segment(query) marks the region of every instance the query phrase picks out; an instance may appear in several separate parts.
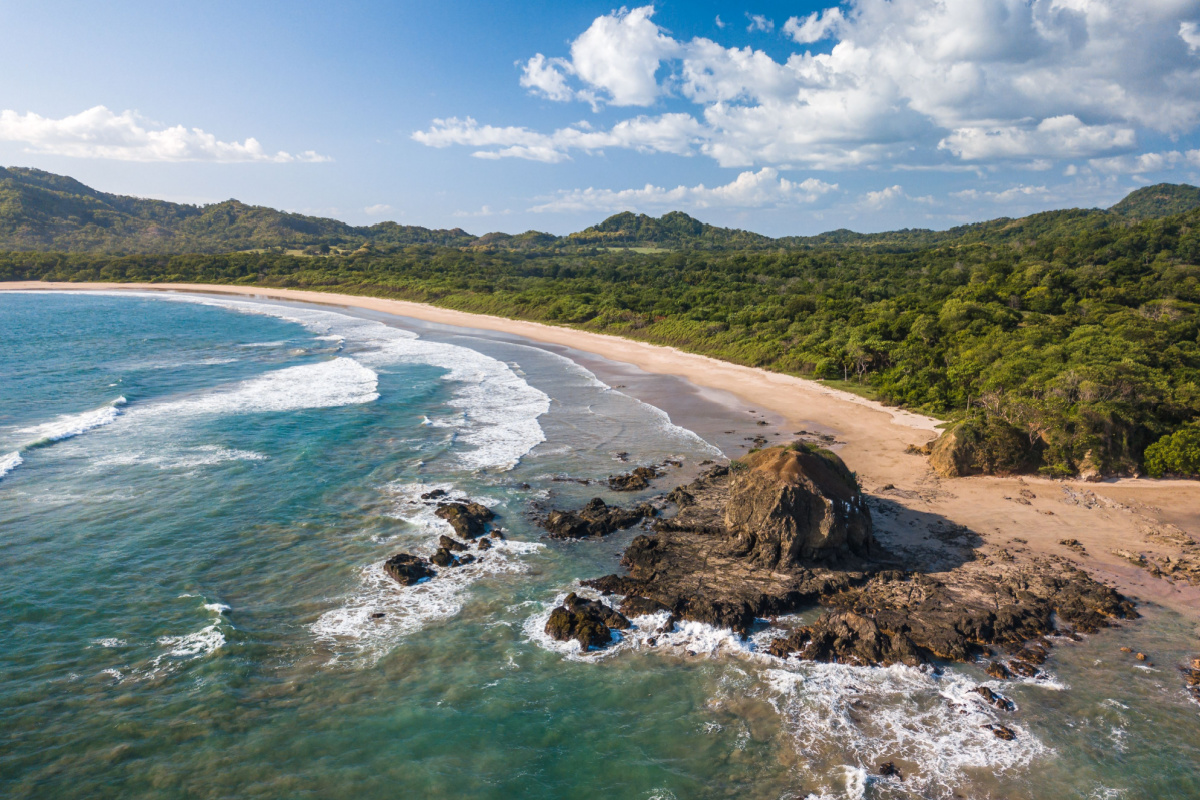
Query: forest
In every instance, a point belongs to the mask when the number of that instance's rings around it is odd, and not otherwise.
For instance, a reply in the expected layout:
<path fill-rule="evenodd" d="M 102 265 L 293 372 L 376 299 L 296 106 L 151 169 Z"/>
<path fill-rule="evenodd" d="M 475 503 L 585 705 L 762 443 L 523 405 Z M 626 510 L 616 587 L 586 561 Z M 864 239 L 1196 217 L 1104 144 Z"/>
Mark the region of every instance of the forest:
<path fill-rule="evenodd" d="M 690 216 L 671 220 L 674 249 L 629 249 L 649 217 L 560 239 L 545 234 L 473 238 L 469 244 L 397 243 L 316 257 L 284 252 L 137 255 L 20 251 L 0 252 L 0 280 L 210 282 L 302 288 L 414 300 L 467 311 L 566 325 L 668 345 L 734 362 L 821 380 L 953 421 L 975 444 L 972 470 L 991 473 L 1035 472 L 1064 477 L 1088 470 L 1106 474 L 1197 475 L 1200 469 L 1200 215 L 1194 186 L 1178 191 L 1131 197 L 1128 211 L 1051 211 L 1019 220 L 998 220 L 944 232 L 912 231 L 867 235 L 839 232 L 801 240 L 764 240 L 737 231 L 731 242 L 703 229 L 689 247 Z"/>

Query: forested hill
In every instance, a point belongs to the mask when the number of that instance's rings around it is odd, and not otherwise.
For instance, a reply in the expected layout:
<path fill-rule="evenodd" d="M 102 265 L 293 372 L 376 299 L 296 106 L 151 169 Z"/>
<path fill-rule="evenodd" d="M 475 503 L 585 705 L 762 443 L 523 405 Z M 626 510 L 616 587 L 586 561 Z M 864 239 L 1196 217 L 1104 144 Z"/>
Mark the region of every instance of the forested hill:
<path fill-rule="evenodd" d="M 865 249 L 887 252 L 908 252 L 946 244 L 1022 242 L 1047 236 L 1081 235 L 1137 220 L 1161 217 L 1200 207 L 1200 190 L 1194 186 L 1162 184 L 1137 190 L 1111 209 L 1049 211 L 1018 219 L 1003 218 L 939 231 L 912 229 L 873 234 L 840 230 L 814 236 L 773 238 L 752 232 L 709 225 L 677 211 L 658 217 L 621 212 L 586 230 L 563 237 L 535 231 L 514 235 L 496 232 L 477 237 L 460 229 L 436 230 L 387 222 L 369 226 L 352 226 L 338 220 L 289 213 L 232 200 L 200 206 L 110 194 L 93 189 L 71 178 L 28 168 L 0 168 L 0 251 L 140 254 L 227 253 L 253 250 L 293 251 L 310 255 L 347 254 L 360 250 L 379 253 L 394 252 L 413 245 L 430 245 L 478 250 L 523 250 L 593 251 L 614 248 L 682 250 Z"/>
<path fill-rule="evenodd" d="M 0 250 L 108 253 L 219 253 L 258 249 L 300 249 L 310 247 L 325 253 L 332 247 L 354 250 L 366 245 L 389 247 L 423 244 L 458 246 L 468 245 L 477 238 L 459 229 L 435 230 L 386 222 L 368 227 L 354 227 L 340 221 L 285 212 L 230 200 L 205 206 L 190 205 L 103 193 L 70 178 L 33 169 L 0 167 Z"/>

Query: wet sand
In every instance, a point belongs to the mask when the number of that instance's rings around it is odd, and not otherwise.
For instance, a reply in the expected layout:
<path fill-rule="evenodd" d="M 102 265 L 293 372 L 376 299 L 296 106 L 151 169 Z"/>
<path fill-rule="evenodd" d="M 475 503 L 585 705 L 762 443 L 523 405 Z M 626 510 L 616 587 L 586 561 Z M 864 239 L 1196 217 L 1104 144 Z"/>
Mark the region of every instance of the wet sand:
<path fill-rule="evenodd" d="M 192 292 L 319 304 L 401 316 L 427 322 L 524 338 L 571 357 L 612 385 L 664 410 L 680 425 L 699 415 L 697 397 L 745 412 L 745 422 L 732 430 L 697 432 L 720 436 L 720 445 L 732 457 L 756 434 L 780 442 L 800 430 L 833 434 L 839 443 L 834 445 L 874 500 L 877 524 L 886 538 L 902 546 L 917 546 L 932 525 L 940 521 L 966 526 L 992 544 L 1067 558 L 1138 601 L 1158 604 L 1182 614 L 1200 627 L 1200 587 L 1161 579 L 1112 551 L 1121 550 L 1156 557 L 1178 554 L 1179 533 L 1200 539 L 1200 481 L 1110 480 L 1098 483 L 1042 479 L 978 477 L 942 480 L 930 470 L 927 458 L 904 452 L 909 444 L 923 444 L 936 436 L 940 420 L 889 407 L 813 381 L 732 364 L 671 348 L 567 328 L 456 311 L 405 301 L 274 288 L 189 284 L 137 284 L 16 282 L 0 284 L 0 290 L 111 290 Z M 683 379 L 690 387 L 641 379 L 644 373 Z M 1059 544 L 1062 539 L 1077 539 L 1087 552 L 1082 555 Z"/>

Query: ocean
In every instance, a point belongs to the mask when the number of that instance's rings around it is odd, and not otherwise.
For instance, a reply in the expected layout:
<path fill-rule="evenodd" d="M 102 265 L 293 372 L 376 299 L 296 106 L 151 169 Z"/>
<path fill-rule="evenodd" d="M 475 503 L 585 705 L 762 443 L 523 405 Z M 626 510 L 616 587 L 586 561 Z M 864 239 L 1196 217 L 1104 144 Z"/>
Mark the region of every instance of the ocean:
<path fill-rule="evenodd" d="M 1162 608 L 1142 606 L 1143 619 L 1054 649 L 1047 679 L 994 682 L 976 665 L 877 669 L 784 662 L 765 655 L 766 625 L 747 639 L 693 622 L 650 640 L 662 619 L 647 616 L 606 650 L 584 653 L 541 632 L 551 608 L 581 580 L 619 570 L 619 555 L 637 529 L 590 542 L 544 539 L 531 509 L 579 506 L 595 495 L 620 504 L 638 503 L 689 478 L 704 460 L 738 455 L 748 418 L 746 408 L 601 359 L 517 339 L 343 309 L 182 294 L 5 292 L 0 301 L 0 542 L 5 576 L 0 584 L 0 794 L 6 797 L 368 798 L 400 796 L 510 798 L 1200 798 L 1200 712 L 1174 667 L 1197 649 L 1194 625 Z M 474 562 L 405 588 L 384 575 L 382 562 L 399 551 L 429 556 L 448 529 L 421 495 L 437 489 L 490 506 L 506 536 Z M 606 476 L 668 459 L 683 463 L 645 492 L 617 495 L 602 484 Z M 970 690 L 983 682 L 1016 701 L 1013 713 L 992 710 Z M 1154 666 L 1122 658 L 1119 645 L 1155 653 Z M 995 720 L 1014 728 L 1016 740 L 1000 741 L 984 726 Z M 876 774 L 885 759 L 896 762 L 904 777 Z"/>

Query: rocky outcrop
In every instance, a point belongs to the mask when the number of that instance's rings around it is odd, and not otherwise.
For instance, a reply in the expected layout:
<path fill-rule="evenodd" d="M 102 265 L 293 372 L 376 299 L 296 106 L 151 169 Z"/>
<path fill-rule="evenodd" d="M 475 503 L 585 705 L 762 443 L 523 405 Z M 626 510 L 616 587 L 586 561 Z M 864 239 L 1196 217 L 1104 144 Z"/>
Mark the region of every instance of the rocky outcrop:
<path fill-rule="evenodd" d="M 610 488 L 614 491 L 630 492 L 643 490 L 649 487 L 650 481 L 659 476 L 658 468 L 651 466 L 642 466 L 622 475 L 610 476 L 607 481 Z"/>
<path fill-rule="evenodd" d="M 495 515 L 490 509 L 476 502 L 451 502 L 439 504 L 435 512 L 436 516 L 448 522 L 460 537 L 468 539 L 474 539 L 486 533 L 488 524 L 494 519 Z"/>
<path fill-rule="evenodd" d="M 768 647 L 776 656 L 864 664 L 915 664 L 937 659 L 968 661 L 990 655 L 989 675 L 1037 675 L 1050 649 L 1046 636 L 1096 631 L 1116 619 L 1137 616 L 1132 603 L 1062 558 L 1008 552 L 955 525 L 953 541 L 929 537 L 954 555 L 929 574 L 929 553 L 918 554 L 910 564 L 882 550 L 873 537 L 869 513 L 853 476 L 833 453 L 796 445 L 763 450 L 727 467 L 716 466 L 667 496 L 679 512 L 654 521 L 652 535 L 636 536 L 621 558 L 627 572 L 584 581 L 585 586 L 622 597 L 621 610 L 632 617 L 666 610 L 675 619 L 700 621 L 746 634 L 757 620 L 822 605 L 827 611 L 812 624 L 785 632 Z"/>
<path fill-rule="evenodd" d="M 406 553 L 400 553 L 387 560 L 384 564 L 384 572 L 401 584 L 407 586 L 413 585 L 424 579 L 435 577 L 436 573 L 425 559 Z"/>
<path fill-rule="evenodd" d="M 578 511 L 566 511 L 552 510 L 541 523 L 552 538 L 585 538 L 606 536 L 618 530 L 630 528 L 648 517 L 653 517 L 658 511 L 651 505 L 647 503 L 642 504 L 633 509 L 626 509 L 615 506 L 609 506 L 600 498 L 594 498 Z"/>
<path fill-rule="evenodd" d="M 946 478 L 955 478 L 969 475 L 976 471 L 973 467 L 975 457 L 973 440 L 963 435 L 960 424 L 946 429 L 930 446 L 930 466 L 940 476 Z"/>
<path fill-rule="evenodd" d="M 790 568 L 813 562 L 840 558 L 846 555 L 868 556 L 872 542 L 870 515 L 854 477 L 839 458 L 831 452 L 803 445 L 765 449 L 741 459 L 732 473 L 724 516 L 725 527 L 735 536 L 731 552 L 767 568 Z"/>
<path fill-rule="evenodd" d="M 812 625 L 796 629 L 787 636 L 776 639 L 771 643 L 768 650 L 771 655 L 782 658 L 795 654 L 807 660 L 829 663 L 845 663 L 859 665 L 888 665 L 899 663 L 917 666 L 922 660 L 915 645 L 904 633 L 882 631 L 875 619 L 852 612 L 838 612 L 825 615 Z"/>
<path fill-rule="evenodd" d="M 1049 643 L 1039 637 L 1066 632 L 1063 625 L 1088 634 L 1110 624 L 1110 620 L 1137 616 L 1131 601 L 1069 564 L 1055 559 L 1031 558 L 1027 561 L 1003 561 L 984 557 L 958 566 L 943 581 L 925 574 L 883 570 L 861 584 L 822 597 L 821 604 L 834 608 L 813 625 L 772 642 L 771 652 L 782 657 L 793 654 L 805 659 L 872 663 L 869 657 L 879 653 L 878 663 L 913 663 L 936 658 L 969 662 L 997 644 L 1009 650 L 1010 660 L 995 671 L 1033 675 L 1047 656 Z M 850 625 L 845 613 L 859 617 Z"/>
<path fill-rule="evenodd" d="M 557 641 L 577 640 L 585 651 L 593 647 L 602 647 L 612 641 L 612 630 L 622 630 L 630 628 L 630 623 L 624 615 L 601 602 L 580 597 L 574 592 L 567 596 L 562 605 L 553 609 L 545 627 L 545 632 Z"/>
<path fill-rule="evenodd" d="M 819 463 L 790 455 L 771 456 L 786 448 L 772 448 L 730 468 L 715 465 L 686 487 L 676 488 L 668 497 L 680 507 L 677 515 L 654 522 L 655 535 L 637 536 L 622 556 L 629 575 L 611 575 L 584 583 L 602 591 L 624 595 L 630 607 L 664 609 L 681 618 L 747 632 L 757 617 L 783 614 L 865 579 L 865 574 L 852 570 L 832 571 L 816 560 L 806 564 L 806 555 L 840 560 L 845 567 L 858 557 L 854 550 L 870 550 L 870 519 L 849 473 L 833 453 L 815 457 Z M 731 530 L 726 521 L 735 485 L 739 504 L 732 518 L 739 527 Z M 798 509 L 806 516 L 788 518 L 788 511 Z M 767 529 L 749 529 L 759 519 Z M 738 482 L 742 472 L 759 471 Z"/>

